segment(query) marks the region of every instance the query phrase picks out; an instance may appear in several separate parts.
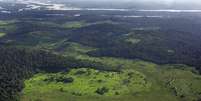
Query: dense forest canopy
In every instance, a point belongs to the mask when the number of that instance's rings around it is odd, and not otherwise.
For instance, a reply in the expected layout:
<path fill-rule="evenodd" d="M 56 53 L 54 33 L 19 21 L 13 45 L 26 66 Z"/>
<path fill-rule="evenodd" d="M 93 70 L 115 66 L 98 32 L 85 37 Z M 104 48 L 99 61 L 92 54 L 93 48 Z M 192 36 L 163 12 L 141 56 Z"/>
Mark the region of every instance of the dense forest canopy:
<path fill-rule="evenodd" d="M 0 85 L 0 89 L 1 91 L 0 96 L 0 100 L 3 101 L 14 101 L 16 98 L 18 93 L 21 92 L 24 86 L 24 80 L 31 77 L 34 74 L 42 71 L 45 72 L 58 72 L 67 71 L 71 68 L 80 67 L 94 67 L 98 69 L 104 69 L 104 67 L 99 63 L 92 62 L 79 61 L 71 58 L 69 59 L 57 54 L 42 50 L 36 50 L 24 49 L 12 47 L 0 47 L 0 73 L 0 81 L 1 79 Z"/>
<path fill-rule="evenodd" d="M 155 8 L 151 10 L 131 8 L 132 3 L 123 9 L 118 3 L 111 6 L 106 5 L 104 6 L 96 6 L 92 1 L 88 4 L 83 2 L 70 2 L 56 1 L 48 2 L 41 0 L 16 0 L 16 2 L 11 1 L 7 2 L 0 0 L 0 101 L 64 101 L 73 99 L 75 101 L 129 101 L 135 99 L 138 101 L 147 101 L 148 98 L 151 101 L 201 101 L 201 54 L 201 28 L 201 19 L 200 10 L 186 9 L 182 11 L 182 7 L 177 7 L 181 9 L 170 10 L 166 9 L 164 10 Z"/>

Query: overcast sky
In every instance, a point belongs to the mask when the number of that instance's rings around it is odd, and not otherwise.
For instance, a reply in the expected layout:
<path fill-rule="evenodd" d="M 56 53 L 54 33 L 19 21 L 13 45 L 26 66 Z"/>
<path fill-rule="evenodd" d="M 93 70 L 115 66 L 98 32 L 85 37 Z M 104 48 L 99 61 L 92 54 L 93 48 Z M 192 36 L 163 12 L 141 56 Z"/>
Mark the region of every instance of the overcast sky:
<path fill-rule="evenodd" d="M 147 4 L 145 3 L 151 3 L 149 4 L 153 3 L 162 4 L 170 5 L 179 4 L 179 5 L 181 4 L 185 4 L 189 5 L 187 4 L 192 5 L 193 4 L 197 5 L 201 5 L 201 0 L 72 0 L 75 1 L 95 1 L 110 2 L 130 2 L 135 3 L 136 2 L 143 3 Z M 62 0 L 65 1 L 72 1 L 70 0 Z"/>
<path fill-rule="evenodd" d="M 201 0 L 38 0 L 41 1 L 93 1 L 96 2 L 97 1 L 108 2 L 106 1 L 111 2 L 148 2 L 163 3 L 171 4 L 174 3 L 200 3 L 201 5 Z M 0 0 L 1 1 L 19 1 L 17 0 Z"/>
<path fill-rule="evenodd" d="M 179 6 L 177 5 L 181 6 L 182 5 L 186 7 L 187 6 L 198 8 L 198 7 L 201 8 L 201 0 L 32 0 L 33 1 L 54 1 L 58 2 L 62 1 L 62 2 L 64 1 L 69 2 L 67 1 L 76 2 L 74 1 L 78 2 L 76 1 L 80 2 L 79 1 L 85 2 L 86 1 L 87 4 L 87 1 L 92 2 L 90 3 L 95 2 L 105 2 L 109 4 L 120 2 L 124 2 L 125 4 L 125 2 L 129 4 L 136 4 L 151 5 L 155 5 L 153 4 L 168 6 Z M 25 0 L 3 0 L 4 1 L 27 1 Z M 0 1 L 3 1 L 1 0 Z"/>
<path fill-rule="evenodd" d="M 108 2 L 112 3 L 110 2 L 127 2 L 131 4 L 135 4 L 140 3 L 146 5 L 153 5 L 157 4 L 158 5 L 165 6 L 170 7 L 168 6 L 172 7 L 172 6 L 176 7 L 183 6 L 183 8 L 189 9 L 187 8 L 192 8 L 199 9 L 197 8 L 201 9 L 201 0 L 72 0 L 75 1 L 91 1 L 95 2 L 97 1 Z M 62 0 L 65 1 L 73 1 L 71 0 Z"/>
<path fill-rule="evenodd" d="M 201 0 L 60 0 L 63 1 L 90 1 L 97 2 L 95 1 L 109 2 L 136 2 L 147 3 L 151 3 L 152 1 L 152 3 L 167 4 L 171 5 L 172 4 L 189 4 L 187 3 L 192 4 L 201 4 Z"/>
<path fill-rule="evenodd" d="M 137 2 L 135 1 L 140 2 L 166 2 L 170 3 L 175 2 L 193 2 L 200 3 L 201 1 L 201 0 L 76 0 L 79 1 L 115 1 L 128 2 Z M 67 0 L 65 1 L 69 1 L 71 0 Z M 64 1 L 66 0 L 62 0 Z"/>

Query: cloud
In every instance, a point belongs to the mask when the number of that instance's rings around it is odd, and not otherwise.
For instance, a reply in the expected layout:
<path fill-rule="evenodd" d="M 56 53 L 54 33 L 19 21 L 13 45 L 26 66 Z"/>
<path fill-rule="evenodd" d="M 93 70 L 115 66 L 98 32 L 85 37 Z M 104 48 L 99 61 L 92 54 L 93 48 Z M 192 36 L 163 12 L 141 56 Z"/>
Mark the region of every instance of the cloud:
<path fill-rule="evenodd" d="M 197 3 L 201 3 L 201 0 L 76 0 L 79 1 L 105 1 L 103 2 L 108 1 L 121 2 L 152 2 L 165 3 L 194 3 L 192 2 Z M 69 1 L 69 0 L 65 0 L 67 1 Z M 66 1 L 64 0 L 62 0 L 64 1 Z"/>
<path fill-rule="evenodd" d="M 49 1 L 64 2 L 70 2 L 68 1 L 73 2 L 80 2 L 78 1 L 83 2 L 102 2 L 115 3 L 122 2 L 127 3 L 125 2 L 133 4 L 132 3 L 150 4 L 161 4 L 170 5 L 181 4 L 194 5 L 192 4 L 197 5 L 201 5 L 201 0 L 30 0 L 33 1 L 39 1 L 44 2 L 42 1 L 46 2 Z M 9 1 L 13 2 L 16 1 L 20 1 L 18 0 L 0 0 L 1 1 Z"/>

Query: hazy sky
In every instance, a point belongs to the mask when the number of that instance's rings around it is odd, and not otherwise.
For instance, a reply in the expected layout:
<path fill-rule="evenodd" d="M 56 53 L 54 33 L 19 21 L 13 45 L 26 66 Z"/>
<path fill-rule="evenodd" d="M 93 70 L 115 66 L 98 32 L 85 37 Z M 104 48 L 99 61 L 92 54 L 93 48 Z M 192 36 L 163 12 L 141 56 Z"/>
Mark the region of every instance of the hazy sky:
<path fill-rule="evenodd" d="M 148 2 L 152 1 L 150 2 L 201 2 L 201 0 L 57 0 L 60 1 L 112 1 L 116 2 L 114 1 L 128 2 L 137 2 L 135 1 L 140 2 L 138 1 L 142 2 L 146 2 L 144 1 Z M 16 1 L 14 0 L 0 0 L 1 1 Z M 49 1 L 47 0 L 39 0 L 42 1 Z M 17 1 L 19 0 L 15 0 Z M 50 1 L 52 0 L 48 0 Z"/>
<path fill-rule="evenodd" d="M 137 2 L 150 3 L 150 2 L 154 3 L 158 3 L 161 4 L 159 3 L 164 4 L 176 4 L 174 3 L 179 4 L 184 4 L 182 3 L 189 4 L 187 3 L 194 4 L 201 4 L 201 0 L 72 0 L 75 1 L 93 1 L 94 2 L 99 1 L 108 2 L 106 1 L 111 2 L 111 1 L 114 2 Z M 70 0 L 62 0 L 65 1 L 72 1 Z"/>
<path fill-rule="evenodd" d="M 201 0 L 31 0 L 34 1 L 68 1 L 66 2 L 71 1 L 80 1 L 84 2 L 82 1 L 98 2 L 111 2 L 109 3 L 116 2 L 122 2 L 135 3 L 150 4 L 160 4 L 171 5 L 169 6 L 174 5 L 188 5 L 192 6 L 194 5 L 201 6 Z M 1 1 L 27 1 L 25 0 L 0 0 Z"/>
<path fill-rule="evenodd" d="M 54 1 L 95 1 L 93 2 L 99 1 L 108 2 L 106 1 L 111 2 L 111 1 L 114 2 L 148 2 L 163 3 L 171 3 L 169 4 L 174 3 L 201 3 L 201 0 L 51 0 Z M 1 1 L 19 1 L 17 0 L 0 0 Z M 38 0 L 41 1 L 52 1 L 50 0 Z M 19 0 L 21 1 L 23 0 Z"/>
<path fill-rule="evenodd" d="M 137 2 L 135 1 L 140 2 L 170 2 L 168 3 L 177 2 L 201 2 L 201 0 L 76 0 L 79 1 L 115 1 L 128 2 Z M 67 0 L 65 1 L 69 1 L 71 0 Z M 64 1 L 66 0 L 62 0 Z"/>

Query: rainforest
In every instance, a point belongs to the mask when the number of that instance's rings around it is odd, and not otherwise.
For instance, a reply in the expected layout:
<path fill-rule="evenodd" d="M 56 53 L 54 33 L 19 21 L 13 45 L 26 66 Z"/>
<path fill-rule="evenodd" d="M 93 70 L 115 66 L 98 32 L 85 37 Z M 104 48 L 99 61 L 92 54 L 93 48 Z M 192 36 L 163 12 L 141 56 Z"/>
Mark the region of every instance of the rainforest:
<path fill-rule="evenodd" d="M 113 0 L 92 2 L 94 1 L 77 0 L 73 1 L 57 0 L 0 0 L 0 101 L 201 101 L 201 11 L 199 7 L 199 3 L 190 3 L 184 0 L 181 6 L 179 1 L 172 6 L 155 2 L 151 5 L 145 5 L 149 0 L 142 2 L 133 2 L 129 1 L 113 3 Z M 165 0 L 169 5 L 171 1 Z"/>

